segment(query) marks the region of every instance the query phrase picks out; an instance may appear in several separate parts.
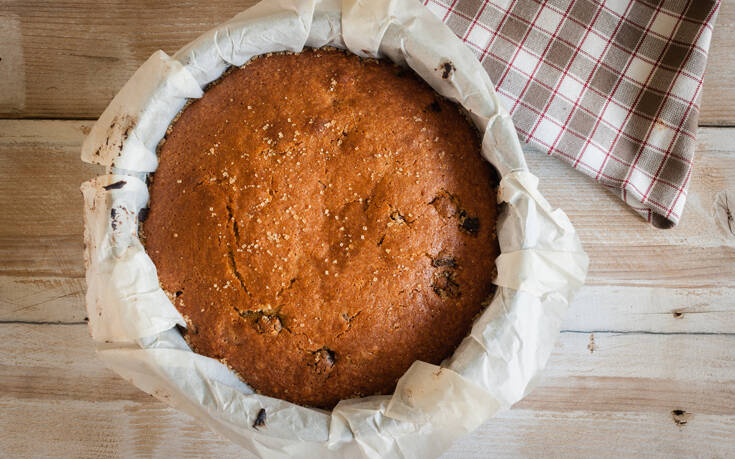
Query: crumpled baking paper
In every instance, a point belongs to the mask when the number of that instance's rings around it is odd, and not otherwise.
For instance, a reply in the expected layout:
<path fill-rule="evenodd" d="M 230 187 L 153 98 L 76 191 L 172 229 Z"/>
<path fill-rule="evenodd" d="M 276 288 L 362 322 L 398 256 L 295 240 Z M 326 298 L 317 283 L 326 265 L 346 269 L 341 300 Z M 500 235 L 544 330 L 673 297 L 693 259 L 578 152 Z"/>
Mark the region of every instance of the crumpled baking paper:
<path fill-rule="evenodd" d="M 570 299 L 583 284 L 589 262 L 565 213 L 552 209 L 537 189 L 537 178 L 528 172 L 512 122 L 496 96 L 490 80 L 474 56 L 447 27 L 414 0 L 265 0 L 196 39 L 171 57 L 159 50 L 144 63 L 112 101 L 83 143 L 82 160 L 107 166 L 109 173 L 84 183 L 87 302 L 91 331 L 101 359 L 116 372 L 150 394 L 187 413 L 256 455 L 275 457 L 393 457 L 422 458 L 438 456 L 456 440 L 525 396 L 535 385 L 550 354 Z M 416 361 L 399 381 L 394 394 L 341 401 L 331 412 L 308 408 L 257 394 L 219 361 L 193 353 L 176 328 L 185 322 L 158 284 L 156 269 L 138 238 L 138 214 L 149 199 L 144 176 L 157 168 L 156 146 L 187 99 L 202 97 L 202 89 L 232 65 L 240 66 L 261 53 L 326 46 L 345 48 L 358 55 L 385 58 L 412 68 L 439 93 L 463 106 L 483 136 L 482 153 L 502 175 L 497 199 L 505 205 L 497 226 L 501 253 L 497 261 L 497 293 L 454 354 L 439 366 Z M 266 410 L 265 426 L 252 427 L 261 408 Z"/>

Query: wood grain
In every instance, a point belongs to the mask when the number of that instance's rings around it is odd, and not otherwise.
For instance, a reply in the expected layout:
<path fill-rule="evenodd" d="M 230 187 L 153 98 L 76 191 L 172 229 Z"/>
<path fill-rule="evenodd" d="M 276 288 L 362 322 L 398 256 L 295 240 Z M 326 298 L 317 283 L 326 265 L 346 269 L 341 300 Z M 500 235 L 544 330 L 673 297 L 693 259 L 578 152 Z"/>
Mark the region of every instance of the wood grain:
<path fill-rule="evenodd" d="M 513 409 L 490 420 L 470 435 L 455 442 L 442 458 L 535 457 L 584 457 L 607 458 L 632 457 L 731 457 L 734 416 L 692 414 L 688 423 L 682 426 L 675 423 L 669 409 L 648 413 L 604 412 L 581 410 L 562 412 Z M 10 457 L 46 457 L 53 453 L 57 457 L 93 458 L 108 457 L 171 457 L 172 453 L 179 457 L 252 458 L 248 452 L 203 427 L 191 418 L 154 400 L 143 402 L 113 401 L 108 402 L 11 400 L 0 399 L 0 408 L 4 415 L 0 422 L 3 433 L 3 451 Z M 27 432 L 33 432 L 34 441 L 29 441 Z"/>
<path fill-rule="evenodd" d="M 192 1 L 158 0 L 154 2 L 143 0 L 61 1 L 27 0 L 1 0 L 0 16 L 20 23 L 20 34 L 15 34 L 15 40 L 0 43 L 0 57 L 21 55 L 21 72 L 14 77 L 22 81 L 13 84 L 25 89 L 22 104 L 0 106 L 0 117 L 83 118 L 97 118 L 112 98 L 138 67 L 154 52 L 161 49 L 170 54 L 202 33 L 254 4 L 256 0 L 217 0 L 205 2 Z"/>
<path fill-rule="evenodd" d="M 0 238 L 22 237 L 28 239 L 35 237 L 55 237 L 82 234 L 82 196 L 78 186 L 83 182 L 105 171 L 102 167 L 82 163 L 80 159 L 81 144 L 92 122 L 40 121 L 35 122 L 11 120 L 1 120 L 0 125 L 0 171 L 13 171 L 0 174 Z"/>
<path fill-rule="evenodd" d="M 704 79 L 699 121 L 700 125 L 735 125 L 735 81 L 732 77 L 733 68 L 735 64 L 735 56 L 732 52 L 732 46 L 735 41 L 735 0 L 723 0 L 716 22 L 708 57 L 707 67 Z"/>
<path fill-rule="evenodd" d="M 96 118 L 131 75 L 154 51 L 161 49 L 170 54 L 202 33 L 253 4 L 254 0 L 215 0 L 207 2 L 160 0 L 153 2 L 142 0 L 75 0 L 53 1 L 0 0 L 0 54 L 0 117 L 41 118 Z M 724 0 L 716 23 L 704 86 L 700 124 L 735 125 L 735 82 L 730 77 L 735 60 L 730 48 L 735 39 L 735 0 Z M 2 91 L 7 87 L 13 91 Z"/>
<path fill-rule="evenodd" d="M 549 458 L 586 457 L 603 458 L 638 457 L 731 457 L 732 450 L 733 427 L 735 416 L 693 415 L 685 426 L 674 423 L 671 411 L 663 410 L 647 413 L 609 412 L 592 412 L 581 409 L 573 412 L 539 412 L 528 410 L 512 410 L 491 420 L 465 439 L 456 442 L 443 458 L 477 458 L 500 457 Z"/>
<path fill-rule="evenodd" d="M 1 444 L 3 454 L 9 457 L 68 457 L 92 459 L 114 457 L 173 457 L 187 457 L 250 458 L 255 457 L 236 445 L 203 427 L 193 419 L 149 397 L 148 401 L 129 401 L 37 400 L 0 398 L 0 409 L 4 415 L 0 419 L 0 429 L 3 433 Z M 29 442 L 29 431 L 34 436 Z"/>
<path fill-rule="evenodd" d="M 511 411 L 486 423 L 467 440 L 457 442 L 447 455 L 524 455 L 552 448 L 558 454 L 581 454 L 593 445 L 616 445 L 616 438 L 627 438 L 642 449 L 647 435 L 656 432 L 656 440 L 667 439 L 659 454 L 688 451 L 707 442 L 717 451 L 727 452 L 728 436 L 735 435 L 735 387 L 733 377 L 735 335 L 670 335 L 595 333 L 593 346 L 588 333 L 562 333 L 541 384 Z M 162 455 L 170 448 L 182 455 L 234 455 L 240 451 L 191 421 L 187 416 L 173 411 L 112 373 L 96 358 L 86 325 L 49 325 L 7 324 L 0 326 L 0 405 L 4 452 L 19 455 L 46 453 L 52 444 L 55 452 L 81 457 L 151 454 Z M 673 409 L 689 412 L 687 425 L 677 425 L 671 414 Z M 28 428 L 45 441 L 32 445 L 25 443 Z M 560 432 L 574 437 L 567 441 L 552 441 Z M 59 433 L 59 425 L 69 426 Z"/>
<path fill-rule="evenodd" d="M 624 332 L 698 333 L 735 333 L 735 295 L 732 287 L 696 288 L 601 285 L 586 285 L 574 300 L 563 324 L 563 329 L 573 331 L 585 331 L 604 330 Z"/>
<path fill-rule="evenodd" d="M 39 121 L 21 121 L 7 120 L 0 122 L 0 171 L 13 171 L 0 174 L 0 287 L 0 321 L 9 320 L 59 322 L 78 322 L 84 319 L 83 297 L 85 288 L 82 255 L 82 197 L 78 187 L 82 182 L 102 172 L 103 168 L 80 163 L 79 154 L 81 143 L 90 126 L 91 122 Z"/>
<path fill-rule="evenodd" d="M 84 295 L 86 288 L 84 279 L 80 277 L 48 277 L 30 276 L 26 277 L 8 276 L 0 276 L 0 321 L 63 322 L 80 322 L 84 320 L 87 314 L 84 306 Z"/>

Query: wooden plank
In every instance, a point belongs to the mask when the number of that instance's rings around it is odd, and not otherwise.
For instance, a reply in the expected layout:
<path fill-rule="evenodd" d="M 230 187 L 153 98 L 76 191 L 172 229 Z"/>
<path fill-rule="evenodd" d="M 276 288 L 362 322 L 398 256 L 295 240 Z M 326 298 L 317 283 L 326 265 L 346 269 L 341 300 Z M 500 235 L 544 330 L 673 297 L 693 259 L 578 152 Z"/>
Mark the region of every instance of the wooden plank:
<path fill-rule="evenodd" d="M 563 324 L 563 329 L 581 331 L 608 330 L 627 332 L 703 333 L 735 333 L 735 289 L 730 287 L 704 288 L 648 287 L 605 285 L 586 285 L 573 302 Z"/>
<path fill-rule="evenodd" d="M 84 137 L 91 127 L 92 122 L 34 121 L 3 120 L 0 124 L 0 171 L 8 171 L 0 175 L 0 237 L 21 237 L 29 239 L 35 237 L 81 235 L 83 230 L 81 209 L 83 201 L 79 188 L 82 182 L 104 172 L 103 167 L 81 163 L 80 150 Z"/>
<path fill-rule="evenodd" d="M 681 408 L 691 412 L 715 415 L 735 414 L 735 374 L 732 370 L 735 358 L 731 350 L 735 343 L 735 334 L 673 335 L 629 333 L 562 333 L 540 384 L 530 395 L 518 404 L 518 408 L 540 411 L 573 411 L 581 408 L 594 411 L 648 412 Z M 0 323 L 0 391 L 6 399 L 107 401 L 123 400 L 144 402 L 148 396 L 112 373 L 96 358 L 86 325 L 37 325 Z"/>
<path fill-rule="evenodd" d="M 732 288 L 677 288 L 637 286 L 588 285 L 583 288 L 572 304 L 563 325 L 564 330 L 582 331 L 609 330 L 623 332 L 635 331 L 677 333 L 735 333 L 735 295 Z M 4 276 L 0 278 L 0 321 L 65 322 L 82 322 L 85 318 L 84 296 L 85 286 L 84 279 L 72 277 Z"/>
<path fill-rule="evenodd" d="M 717 18 L 710 48 L 703 86 L 699 123 L 709 125 L 735 125 L 735 82 L 731 76 L 733 67 L 735 63 L 735 57 L 732 52 L 732 45 L 735 41 L 735 0 L 723 0 Z"/>
<path fill-rule="evenodd" d="M 24 88 L 24 103 L 0 106 L 0 117 L 85 118 L 97 118 L 112 98 L 138 67 L 155 51 L 161 49 L 170 55 L 207 30 L 254 4 L 257 0 L 216 0 L 207 2 L 164 0 L 153 3 L 143 0 L 121 2 L 112 0 L 46 1 L 3 0 L 0 16 L 20 23 L 20 34 L 14 34 L 11 41 L 0 43 L 0 57 L 21 54 L 23 71 L 14 77 L 20 80 L 14 86 Z"/>
<path fill-rule="evenodd" d="M 25 61 L 23 53 L 23 49 L 20 45 L 22 38 L 20 19 L 17 15 L 3 14 L 0 10 L 0 57 L 3 61 L 0 61 L 0 113 L 15 113 L 24 111 L 26 91 L 25 84 L 26 80 L 25 73 Z"/>
<path fill-rule="evenodd" d="M 573 331 L 586 331 L 605 330 L 623 332 L 705 333 L 735 333 L 735 295 L 732 288 L 668 288 L 662 287 L 604 286 L 585 286 L 573 302 L 563 324 L 563 329 Z M 7 277 L 0 277 L 0 321 L 63 322 L 82 322 L 87 315 L 84 305 L 85 282 L 83 278 Z"/>
<path fill-rule="evenodd" d="M 735 356 L 730 350 L 735 344 L 734 335 L 667 335 L 595 333 L 593 346 L 588 334 L 562 333 L 540 386 L 509 412 L 491 420 L 466 439 L 455 444 L 446 457 L 485 457 L 489 454 L 528 455 L 589 455 L 593 448 L 601 448 L 597 453 L 652 452 L 659 454 L 686 454 L 706 448 L 711 454 L 732 455 L 731 439 L 735 432 L 735 389 L 732 370 Z M 240 451 L 186 416 L 170 409 L 118 377 L 97 360 L 85 325 L 48 325 L 0 324 L 0 410 L 0 429 L 3 433 L 3 451 L 14 456 L 30 456 L 52 451 L 65 456 L 93 457 L 141 454 L 161 455 L 174 450 L 178 455 L 207 454 L 228 457 Z M 683 426 L 674 421 L 672 410 L 687 412 L 676 417 Z M 34 441 L 28 444 L 27 432 L 34 431 Z"/>
<path fill-rule="evenodd" d="M 0 409 L 4 415 L 0 419 L 0 430 L 3 434 L 0 446 L 5 457 L 68 457 L 92 459 L 114 457 L 186 457 L 249 458 L 254 457 L 226 439 L 202 426 L 189 416 L 170 408 L 150 397 L 144 401 L 130 401 L 34 400 L 0 399 Z"/>
<path fill-rule="evenodd" d="M 735 334 L 716 335 L 625 333 L 561 333 L 540 384 L 532 393 L 517 405 L 522 409 L 561 411 L 581 409 L 608 412 L 620 411 L 631 412 L 642 412 L 679 409 L 697 413 L 735 415 L 735 377 L 731 363 L 735 358 L 730 348 L 735 341 Z"/>
<path fill-rule="evenodd" d="M 0 294 L 0 320 L 63 322 L 80 322 L 86 316 L 83 300 L 85 286 L 82 253 L 82 198 L 79 187 L 82 182 L 102 172 L 104 168 L 83 164 L 79 159 L 80 146 L 92 122 L 36 121 L 11 121 L 0 122 L 0 170 L 13 172 L 0 175 Z"/>
<path fill-rule="evenodd" d="M 43 1 L 3 0 L 0 15 L 0 30 L 6 31 L 0 37 L 0 95 L 7 86 L 6 96 L 0 96 L 0 117 L 87 118 L 96 118 L 131 75 L 154 51 L 161 49 L 170 54 L 202 33 L 253 4 L 254 0 L 216 0 L 207 2 L 160 0 L 152 4 L 143 0 L 121 2 L 109 0 Z M 705 82 L 700 123 L 735 125 L 735 83 L 730 76 L 735 61 L 730 50 L 735 38 L 735 0 L 724 0 L 716 23 Z"/>
<path fill-rule="evenodd" d="M 513 409 L 487 422 L 470 435 L 457 441 L 442 457 L 447 458 L 528 457 L 639 457 L 729 457 L 733 454 L 732 439 L 735 434 L 735 416 L 693 414 L 687 413 L 676 418 L 687 418 L 686 425 L 678 425 L 670 411 L 643 413 L 614 412 L 610 413 L 581 410 L 572 412 L 536 411 Z M 38 457 L 45 456 L 89 458 L 110 457 L 172 457 L 197 457 L 248 458 L 253 456 L 217 434 L 208 430 L 186 415 L 167 407 L 153 399 L 146 403 L 121 401 L 107 402 L 28 400 L 0 400 L 3 416 L 0 420 L 0 428 L 3 432 L 3 451 L 10 457 Z M 34 432 L 30 441 L 28 432 Z"/>
<path fill-rule="evenodd" d="M 605 330 L 623 332 L 706 333 L 735 333 L 735 295 L 732 288 L 678 288 L 635 286 L 588 285 L 583 288 L 572 304 L 563 324 L 563 329 L 573 331 L 586 331 Z M 87 316 L 84 304 L 85 283 L 83 278 L 43 277 L 32 276 L 24 277 L 0 276 L 0 321 L 62 322 L 67 323 L 82 322 Z"/>
<path fill-rule="evenodd" d="M 84 304 L 84 297 L 86 286 L 84 279 L 79 277 L 0 276 L 0 321 L 64 322 L 82 322 L 87 315 Z"/>
<path fill-rule="evenodd" d="M 735 157 L 730 139 L 735 135 L 735 128 L 704 128 L 699 131 L 699 149 L 686 210 L 681 224 L 672 230 L 655 230 L 630 211 L 622 202 L 561 162 L 529 150 L 527 154 L 531 170 L 540 177 L 541 190 L 554 206 L 562 206 L 569 215 L 592 259 L 588 285 L 573 306 L 565 327 L 572 330 L 595 330 L 689 332 L 735 332 L 733 283 L 735 279 L 735 237 L 714 217 L 715 198 L 728 190 L 735 190 Z M 81 202 L 78 185 L 103 169 L 82 164 L 78 158 L 79 146 L 91 123 L 87 121 L 0 120 L 0 170 L 14 170 L 13 174 L 0 175 L 0 276 L 0 320 L 79 322 L 84 319 Z M 585 188 L 584 198 L 576 192 Z"/>
<path fill-rule="evenodd" d="M 735 416 L 717 416 L 686 413 L 676 419 L 686 418 L 688 423 L 681 425 L 676 423 L 670 411 L 642 413 L 576 411 L 572 412 L 539 412 L 514 409 L 491 420 L 467 437 L 455 443 L 443 458 L 531 457 L 546 458 L 590 457 L 601 458 L 644 457 L 729 457 L 733 455 L 732 439 L 734 435 Z"/>

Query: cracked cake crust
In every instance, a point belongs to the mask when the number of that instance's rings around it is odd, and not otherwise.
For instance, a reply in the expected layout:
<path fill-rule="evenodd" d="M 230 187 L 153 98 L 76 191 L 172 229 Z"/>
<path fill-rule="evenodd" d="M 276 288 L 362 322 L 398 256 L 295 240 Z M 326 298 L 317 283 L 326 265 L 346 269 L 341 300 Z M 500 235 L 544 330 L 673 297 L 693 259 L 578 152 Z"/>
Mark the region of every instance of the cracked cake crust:
<path fill-rule="evenodd" d="M 308 406 L 332 408 L 340 399 L 393 392 L 397 380 L 416 359 L 437 364 L 449 356 L 465 335 L 493 289 L 494 260 L 499 252 L 495 235 L 497 180 L 491 166 L 481 158 L 479 134 L 454 104 L 440 97 L 412 72 L 384 61 L 362 59 L 339 50 L 306 50 L 298 54 L 280 53 L 257 58 L 227 74 L 183 110 L 159 147 L 160 164 L 150 187 L 150 210 L 144 226 L 146 248 L 157 268 L 161 285 L 188 321 L 185 336 L 195 351 L 224 361 L 258 392 Z"/>

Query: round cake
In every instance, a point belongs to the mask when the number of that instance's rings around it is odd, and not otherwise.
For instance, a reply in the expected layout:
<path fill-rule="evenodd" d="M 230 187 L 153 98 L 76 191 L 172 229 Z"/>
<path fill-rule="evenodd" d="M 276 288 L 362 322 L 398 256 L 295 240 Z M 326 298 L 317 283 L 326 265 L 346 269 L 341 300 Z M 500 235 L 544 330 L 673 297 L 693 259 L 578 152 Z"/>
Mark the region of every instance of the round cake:
<path fill-rule="evenodd" d="M 188 323 L 184 335 L 195 352 L 221 360 L 259 393 L 312 407 L 331 408 L 341 399 L 393 392 L 398 379 L 416 359 L 437 364 L 450 355 L 470 330 L 473 321 L 493 292 L 494 262 L 499 252 L 495 232 L 497 175 L 480 155 L 480 135 L 455 104 L 443 99 L 411 71 L 382 60 L 365 59 L 334 49 L 307 49 L 298 54 L 284 53 L 262 56 L 226 74 L 179 114 L 159 147 L 160 163 L 150 186 L 150 210 L 143 226 L 146 248 L 157 268 L 160 282 Z"/>

